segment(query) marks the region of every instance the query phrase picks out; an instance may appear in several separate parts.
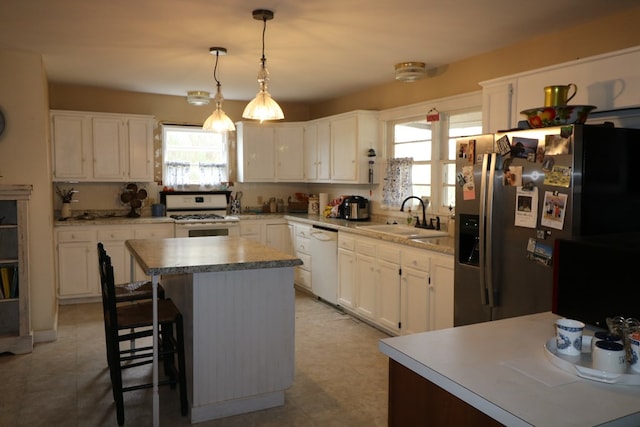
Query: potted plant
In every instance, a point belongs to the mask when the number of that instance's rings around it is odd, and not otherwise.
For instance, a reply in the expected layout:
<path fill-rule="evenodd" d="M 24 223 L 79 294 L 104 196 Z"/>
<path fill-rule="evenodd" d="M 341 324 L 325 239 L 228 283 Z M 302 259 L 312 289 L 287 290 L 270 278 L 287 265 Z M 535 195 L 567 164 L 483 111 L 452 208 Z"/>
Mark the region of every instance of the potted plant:
<path fill-rule="evenodd" d="M 71 212 L 70 203 L 77 201 L 73 199 L 73 194 L 77 193 L 78 191 L 72 188 L 69 190 L 62 190 L 58 187 L 56 187 L 56 192 L 61 198 L 63 203 L 61 211 L 61 218 L 65 219 L 71 217 Z"/>

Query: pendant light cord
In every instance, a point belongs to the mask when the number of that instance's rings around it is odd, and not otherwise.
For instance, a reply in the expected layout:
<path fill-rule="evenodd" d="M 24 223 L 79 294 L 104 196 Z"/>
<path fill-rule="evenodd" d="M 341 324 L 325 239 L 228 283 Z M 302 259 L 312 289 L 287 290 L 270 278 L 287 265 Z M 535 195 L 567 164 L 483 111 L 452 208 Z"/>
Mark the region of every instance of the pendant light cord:
<path fill-rule="evenodd" d="M 217 86 L 220 86 L 220 83 L 217 77 L 218 60 L 219 56 L 219 51 L 216 51 L 216 60 L 214 68 L 214 79 L 216 82 Z"/>
<path fill-rule="evenodd" d="M 262 56 L 261 60 L 264 68 L 264 64 L 266 60 L 265 53 L 265 38 L 266 28 L 267 18 L 265 17 L 263 17 L 263 24 L 262 43 Z"/>

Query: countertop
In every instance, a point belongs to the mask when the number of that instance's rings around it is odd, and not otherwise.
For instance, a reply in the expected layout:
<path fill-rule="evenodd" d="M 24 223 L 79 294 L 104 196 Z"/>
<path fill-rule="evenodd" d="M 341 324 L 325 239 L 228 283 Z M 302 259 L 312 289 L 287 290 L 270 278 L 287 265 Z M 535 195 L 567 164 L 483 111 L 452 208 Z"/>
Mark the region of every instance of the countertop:
<path fill-rule="evenodd" d="M 327 218 L 317 215 L 286 213 L 276 213 L 274 214 L 246 214 L 234 215 L 243 220 L 275 220 L 280 219 L 296 221 L 363 236 L 376 238 L 381 240 L 450 255 L 454 255 L 455 244 L 454 239 L 448 236 L 430 238 L 417 242 L 407 238 L 372 232 L 360 227 L 377 223 L 370 221 L 352 221 L 336 218 Z M 173 219 L 167 216 L 163 217 L 142 216 L 137 218 L 131 218 L 124 216 L 110 216 L 97 216 L 93 219 L 89 220 L 75 218 L 70 218 L 66 220 L 56 220 L 54 225 L 58 227 L 108 225 L 145 224 L 174 223 Z"/>
<path fill-rule="evenodd" d="M 248 239 L 238 237 L 216 236 L 216 237 L 148 239 L 139 239 L 127 240 L 125 243 L 146 275 L 179 274 L 244 270 L 300 266 L 303 262 L 294 256 L 289 255 Z"/>
<path fill-rule="evenodd" d="M 545 357 L 544 343 L 555 334 L 553 325 L 558 316 L 548 312 L 514 318 L 380 340 L 379 348 L 387 356 L 507 426 L 592 426 L 596 425 L 629 426 L 640 426 L 640 386 L 609 384 L 584 379 L 556 367 Z"/>

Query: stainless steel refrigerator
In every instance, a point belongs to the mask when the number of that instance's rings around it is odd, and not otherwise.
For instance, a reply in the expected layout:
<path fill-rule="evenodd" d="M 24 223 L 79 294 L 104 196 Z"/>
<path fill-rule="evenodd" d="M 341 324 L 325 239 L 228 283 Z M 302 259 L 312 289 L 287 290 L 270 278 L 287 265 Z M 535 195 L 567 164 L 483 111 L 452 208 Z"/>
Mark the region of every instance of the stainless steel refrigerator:
<path fill-rule="evenodd" d="M 640 231 L 640 221 L 634 220 L 640 210 L 640 182 L 632 176 L 640 145 L 640 130 L 616 128 L 604 125 L 572 125 L 465 137 L 457 140 L 456 233 L 454 308 L 454 324 L 458 326 L 551 310 L 553 294 L 553 252 L 555 239 L 630 231 Z"/>

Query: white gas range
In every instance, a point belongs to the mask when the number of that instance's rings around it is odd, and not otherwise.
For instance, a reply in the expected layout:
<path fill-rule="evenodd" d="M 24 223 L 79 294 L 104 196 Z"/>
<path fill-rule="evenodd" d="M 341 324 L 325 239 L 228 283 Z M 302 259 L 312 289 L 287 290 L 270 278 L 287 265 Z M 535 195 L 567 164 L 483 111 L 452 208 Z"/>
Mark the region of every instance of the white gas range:
<path fill-rule="evenodd" d="M 173 192 L 160 192 L 161 203 L 165 205 L 167 214 L 175 220 L 175 237 L 222 236 L 232 236 L 239 235 L 239 217 L 226 215 L 230 191 L 213 191 L 209 192 L 195 191 L 177 191 Z"/>

